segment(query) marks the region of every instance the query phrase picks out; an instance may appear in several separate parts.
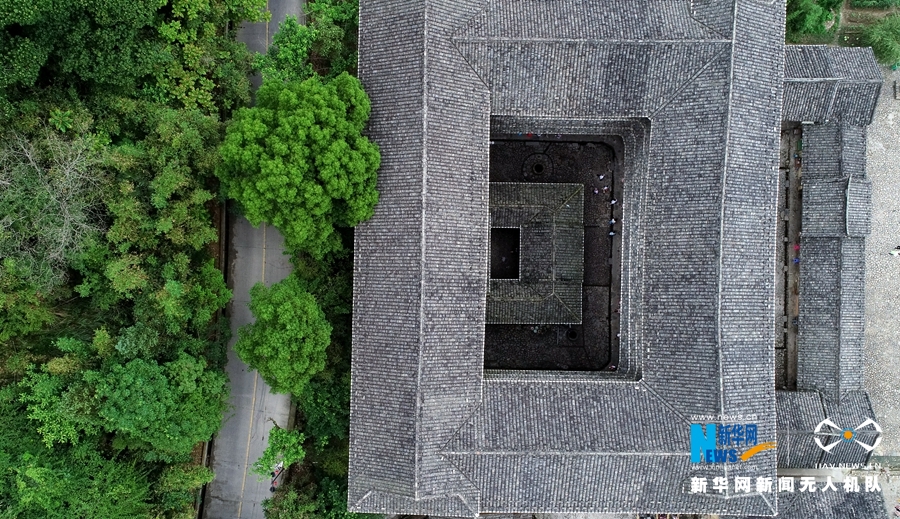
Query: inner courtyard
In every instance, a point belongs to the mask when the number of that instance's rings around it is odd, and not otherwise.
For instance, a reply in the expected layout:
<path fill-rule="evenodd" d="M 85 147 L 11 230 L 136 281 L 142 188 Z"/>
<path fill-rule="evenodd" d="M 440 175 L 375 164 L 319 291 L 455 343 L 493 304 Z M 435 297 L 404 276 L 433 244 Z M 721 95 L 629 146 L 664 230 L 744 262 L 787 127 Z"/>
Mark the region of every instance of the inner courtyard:
<path fill-rule="evenodd" d="M 490 183 L 578 184 L 583 186 L 583 280 L 581 286 L 581 320 L 575 323 L 537 322 L 512 324 L 489 324 L 485 326 L 485 368 L 511 370 L 615 371 L 618 357 L 619 298 L 623 199 L 626 180 L 617 162 L 616 137 L 560 136 L 522 135 L 495 136 L 490 145 Z M 511 229 L 491 228 L 491 280 L 516 278 L 527 273 L 520 270 L 519 233 Z M 554 255 L 554 248 L 548 242 L 544 254 Z"/>

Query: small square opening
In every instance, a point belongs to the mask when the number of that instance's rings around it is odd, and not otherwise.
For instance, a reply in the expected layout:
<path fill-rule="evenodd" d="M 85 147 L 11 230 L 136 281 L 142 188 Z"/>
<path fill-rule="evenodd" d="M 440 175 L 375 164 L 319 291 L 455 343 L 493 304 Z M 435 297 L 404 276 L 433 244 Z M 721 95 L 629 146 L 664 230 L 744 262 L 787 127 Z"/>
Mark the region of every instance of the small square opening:
<path fill-rule="evenodd" d="M 493 279 L 519 279 L 520 236 L 520 228 L 492 228 L 490 241 L 491 245 L 490 276 Z"/>

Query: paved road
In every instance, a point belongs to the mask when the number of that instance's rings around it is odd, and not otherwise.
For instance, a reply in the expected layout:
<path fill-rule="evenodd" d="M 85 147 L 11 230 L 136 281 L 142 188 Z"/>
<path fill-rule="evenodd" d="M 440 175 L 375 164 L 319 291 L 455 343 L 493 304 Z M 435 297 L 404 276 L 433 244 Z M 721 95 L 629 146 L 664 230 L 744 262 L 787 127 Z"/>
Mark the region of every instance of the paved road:
<path fill-rule="evenodd" d="M 208 519 L 263 519 L 261 501 L 270 496 L 268 480 L 259 482 L 257 476 L 249 472 L 250 467 L 261 455 L 267 445 L 269 432 L 275 422 L 284 427 L 288 425 L 291 405 L 289 395 L 274 395 L 258 374 L 239 359 L 233 349 L 239 327 L 254 320 L 248 306 L 250 288 L 259 281 L 268 285 L 286 278 L 292 267 L 283 252 L 283 238 L 274 228 L 264 225 L 255 230 L 243 217 L 232 218 L 231 237 L 231 273 L 230 284 L 235 294 L 230 306 L 232 336 L 226 368 L 231 384 L 230 403 L 234 409 L 226 415 L 223 427 L 214 440 L 211 465 L 217 477 L 207 488 L 204 517 Z"/>
<path fill-rule="evenodd" d="M 248 307 L 250 288 L 259 281 L 269 285 L 283 279 L 291 272 L 291 266 L 283 251 L 283 237 L 271 226 L 263 225 L 256 230 L 242 217 L 231 217 L 231 225 L 229 254 L 230 268 L 229 283 L 234 295 L 229 307 L 230 324 L 233 336 L 230 343 L 226 368 L 231 384 L 230 404 L 233 408 L 226 416 L 222 427 L 214 441 L 210 464 L 217 477 L 207 488 L 204 512 L 204 519 L 263 519 L 262 500 L 270 496 L 268 480 L 261 481 L 248 470 L 260 456 L 267 445 L 269 432 L 275 423 L 287 427 L 291 410 L 290 395 L 275 395 L 257 373 L 241 361 L 233 350 L 238 328 L 253 321 L 253 317 Z M 279 22 L 289 15 L 294 15 L 303 21 L 301 0 L 269 0 L 267 7 L 272 14 L 270 22 L 248 24 L 239 30 L 238 39 L 245 42 L 252 51 L 263 52 L 270 43 Z M 254 85 L 258 86 L 260 78 L 254 78 Z"/>

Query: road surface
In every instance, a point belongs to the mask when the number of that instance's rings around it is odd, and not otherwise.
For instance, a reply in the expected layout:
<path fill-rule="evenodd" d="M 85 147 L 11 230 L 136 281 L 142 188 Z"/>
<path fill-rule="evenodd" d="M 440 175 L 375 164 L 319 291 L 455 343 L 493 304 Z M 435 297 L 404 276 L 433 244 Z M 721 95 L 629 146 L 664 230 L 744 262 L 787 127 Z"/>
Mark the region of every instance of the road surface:
<path fill-rule="evenodd" d="M 277 230 L 265 224 L 256 230 L 242 217 L 229 215 L 231 229 L 228 261 L 230 262 L 229 285 L 234 294 L 229 306 L 230 325 L 233 336 L 229 344 L 228 361 L 226 367 L 231 386 L 230 402 L 232 409 L 226 413 L 222 428 L 215 437 L 211 458 L 211 466 L 217 478 L 207 486 L 203 515 L 205 519 L 263 519 L 262 500 L 270 496 L 268 480 L 258 481 L 258 477 L 250 472 L 250 468 L 267 446 L 269 432 L 275 423 L 287 427 L 291 411 L 290 395 L 275 395 L 257 373 L 241 361 L 233 350 L 238 328 L 253 321 L 248 305 L 250 288 L 259 281 L 269 285 L 283 279 L 291 272 L 288 256 L 283 254 L 283 238 Z M 247 24 L 238 31 L 238 39 L 246 43 L 252 51 L 263 52 L 269 45 L 280 21 L 293 14 L 303 21 L 301 0 L 269 0 L 268 8 L 272 16 L 269 22 Z M 260 78 L 254 78 L 254 86 L 258 87 Z"/>

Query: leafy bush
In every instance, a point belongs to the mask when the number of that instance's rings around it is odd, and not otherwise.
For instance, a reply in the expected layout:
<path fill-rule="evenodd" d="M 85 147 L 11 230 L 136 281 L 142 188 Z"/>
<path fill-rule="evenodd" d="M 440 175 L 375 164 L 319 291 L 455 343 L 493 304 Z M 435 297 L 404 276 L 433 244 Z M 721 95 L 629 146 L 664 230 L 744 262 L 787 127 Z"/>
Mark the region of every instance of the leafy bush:
<path fill-rule="evenodd" d="M 301 462 L 305 459 L 306 455 L 303 445 L 305 438 L 304 434 L 295 430 L 284 429 L 276 425 L 270 432 L 267 447 L 260 458 L 254 464 L 252 470 L 263 479 L 268 478 L 276 465 L 281 462 L 286 471 L 292 464 Z"/>
<path fill-rule="evenodd" d="M 156 482 L 153 489 L 157 502 L 162 510 L 171 511 L 193 511 L 194 497 L 193 492 L 197 490 L 214 479 L 214 473 L 207 467 L 185 464 L 175 464 L 165 468 Z"/>
<path fill-rule="evenodd" d="M 0 261 L 0 345 L 14 337 L 35 332 L 53 321 L 53 316 L 45 298 L 40 295 L 34 285 L 25 280 L 29 277 L 30 272 L 19 268 L 15 260 L 7 258 Z"/>
<path fill-rule="evenodd" d="M 786 39 L 790 42 L 796 42 L 805 35 L 823 34 L 827 32 L 825 24 L 830 21 L 834 20 L 836 15 L 840 8 L 840 0 L 788 0 L 786 18 Z"/>
<path fill-rule="evenodd" d="M 326 77 L 333 78 L 344 72 L 355 74 L 357 64 L 358 0 L 321 0 L 307 4 L 306 10 L 309 27 L 315 35 L 311 57 L 317 72 Z"/>
<path fill-rule="evenodd" d="M 893 64 L 900 63 L 900 14 L 894 14 L 883 19 L 876 24 L 866 27 L 862 35 L 861 40 L 864 45 L 871 46 L 878 60 L 886 64 Z"/>
<path fill-rule="evenodd" d="M 259 69 L 264 80 L 279 81 L 301 81 L 312 77 L 315 73 L 309 61 L 312 48 L 316 35 L 308 26 L 298 23 L 296 17 L 290 16 L 280 23 L 278 32 L 274 35 L 272 44 L 268 49 L 266 54 L 257 55 L 255 68 Z"/>
<path fill-rule="evenodd" d="M 103 519 L 150 517 L 152 508 L 147 467 L 123 458 L 107 456 L 92 443 L 50 448 L 42 442 L 19 400 L 20 387 L 15 385 L 0 388 L 0 462 L 0 501 L 3 505 L 3 517 L 22 519 L 68 519 L 73 517 Z"/>

